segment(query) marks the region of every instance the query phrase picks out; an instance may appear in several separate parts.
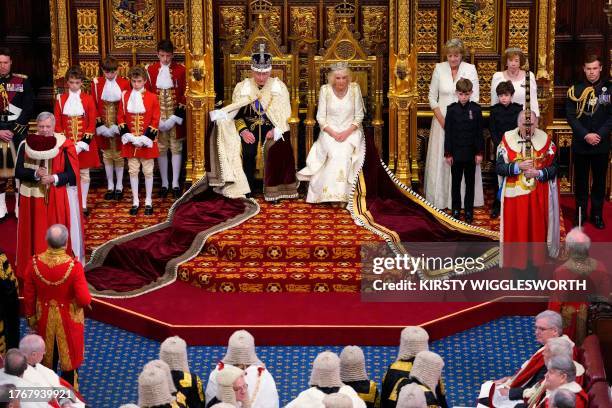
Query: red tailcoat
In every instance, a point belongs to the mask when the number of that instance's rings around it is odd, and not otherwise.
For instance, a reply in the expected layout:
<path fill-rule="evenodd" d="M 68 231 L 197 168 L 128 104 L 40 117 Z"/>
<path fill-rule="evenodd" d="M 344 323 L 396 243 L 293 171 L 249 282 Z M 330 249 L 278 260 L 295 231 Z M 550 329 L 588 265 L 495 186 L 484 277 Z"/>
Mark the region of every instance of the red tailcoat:
<path fill-rule="evenodd" d="M 132 135 L 136 136 L 140 136 L 144 135 L 148 127 L 156 131 L 160 118 L 160 111 L 159 102 L 155 94 L 146 90 L 143 93 L 143 103 L 145 108 L 145 112 L 141 114 L 133 114 L 127 111 L 127 106 L 132 90 L 124 92 L 119 106 L 117 118 L 120 127 L 125 124 Z M 137 147 L 130 143 L 122 145 L 121 156 L 129 159 L 135 157 L 145 159 L 153 159 L 159 157 L 159 151 L 156 139 L 151 148 L 145 147 Z"/>
<path fill-rule="evenodd" d="M 172 62 L 169 69 L 173 84 L 174 84 L 173 93 L 176 107 L 180 106 L 184 107 L 186 103 L 185 92 L 186 94 L 186 71 L 185 66 L 179 63 Z M 147 67 L 148 80 L 146 84 L 147 89 L 155 94 L 159 95 L 159 91 L 156 87 L 157 78 L 161 65 L 160 61 L 155 63 Z M 180 139 L 185 137 L 184 126 L 177 126 L 175 127 L 176 131 L 176 138 Z"/>
<path fill-rule="evenodd" d="M 117 117 L 118 106 L 120 101 L 112 102 L 106 102 L 101 99 L 102 94 L 106 81 L 105 75 L 92 80 L 92 94 L 96 105 L 98 126 L 103 125 L 109 127 L 112 125 L 117 125 Z M 115 149 L 119 150 L 121 145 L 121 137 L 118 135 L 111 139 L 103 136 L 96 135 L 96 141 L 100 149 L 106 150 L 111 148 L 111 140 L 114 140 Z M 129 80 L 123 77 L 117 76 L 116 81 L 122 92 L 130 89 L 130 84 Z M 108 104 L 112 105 L 112 109 L 107 109 Z"/>
<path fill-rule="evenodd" d="M 502 243 L 509 244 L 503 252 L 503 267 L 524 269 L 529 261 L 534 265 L 541 265 L 546 262 L 547 256 L 545 245 L 537 246 L 516 243 L 547 243 L 548 224 L 556 221 L 549 219 L 549 182 L 532 181 L 526 180 L 524 174 L 505 176 L 502 198 L 503 217 L 502 224 Z M 553 165 L 556 152 L 556 147 L 550 138 L 543 132 L 539 130 L 533 138 L 533 155 L 537 170 Z M 506 163 L 519 162 L 525 159 L 521 153 L 522 146 L 517 140 L 518 130 L 507 132 L 503 137 L 501 145 Z"/>
<path fill-rule="evenodd" d="M 46 204 L 40 184 L 32 185 L 22 180 L 20 188 L 20 204 L 18 225 L 17 252 L 17 276 L 23 280 L 25 267 L 33 255 L 44 251 L 47 246 L 45 238 L 47 229 L 54 224 L 63 224 L 70 230 L 71 221 L 69 200 L 66 185 L 57 187 L 52 184 L 48 190 L 48 199 Z M 75 174 L 77 189 L 80 184 L 77 153 L 73 141 L 67 138 L 62 134 L 55 134 L 58 153 L 50 160 L 49 174 L 57 174 L 64 171 L 66 152 L 71 166 Z M 25 160 L 35 160 L 28 156 L 25 146 L 31 140 L 29 135 L 21 148 L 25 150 Z M 68 247 L 70 252 L 71 245 L 69 241 Z M 83 221 L 79 220 L 82 229 Z M 40 164 L 45 165 L 41 160 Z"/>
<path fill-rule="evenodd" d="M 37 327 L 37 332 L 45 341 L 46 350 L 43 362 L 47 367 L 52 368 L 54 341 L 57 345 L 61 370 L 66 371 L 78 368 L 82 363 L 84 355 L 84 313 L 83 308 L 90 304 L 91 298 L 81 263 L 68 255 L 62 250 L 49 250 L 32 257 L 25 271 L 24 288 L 24 308 L 26 317 L 36 315 Z"/>
<path fill-rule="evenodd" d="M 82 151 L 78 156 L 80 169 L 99 167 L 100 165 L 97 146 L 94 136 L 96 128 L 96 120 L 97 114 L 95 102 L 92 97 L 88 94 L 81 92 L 80 96 L 84 111 L 84 115 L 80 117 L 70 117 L 62 113 L 66 102 L 69 96 L 69 91 L 57 96 L 55 103 L 54 113 L 56 120 L 55 132 L 62 133 L 76 144 L 80 140 L 92 140 L 89 144 L 89 151 Z"/>

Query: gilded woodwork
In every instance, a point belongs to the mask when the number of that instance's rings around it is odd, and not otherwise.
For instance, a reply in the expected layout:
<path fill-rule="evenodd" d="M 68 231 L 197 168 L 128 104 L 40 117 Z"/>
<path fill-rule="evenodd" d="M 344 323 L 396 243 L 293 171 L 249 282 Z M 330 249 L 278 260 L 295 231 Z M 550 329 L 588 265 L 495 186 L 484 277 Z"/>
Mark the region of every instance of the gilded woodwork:
<path fill-rule="evenodd" d="M 63 78 L 70 65 L 70 43 L 68 39 L 68 24 L 67 4 L 66 0 L 50 0 L 50 15 L 51 19 L 50 24 L 52 51 L 52 61 L 54 76 L 54 84 L 57 79 Z"/>
<path fill-rule="evenodd" d="M 423 53 L 434 54 L 438 52 L 438 9 L 423 9 L 417 11 L 417 49 L 419 53 Z"/>
<path fill-rule="evenodd" d="M 429 101 L 428 97 L 430 84 L 432 75 L 435 68 L 436 63 L 432 62 L 420 62 L 418 66 L 417 77 L 418 103 L 425 104 L 429 105 Z"/>
<path fill-rule="evenodd" d="M 478 61 L 477 64 L 477 70 L 479 79 L 480 97 L 480 101 L 479 103 L 483 106 L 489 106 L 491 101 L 491 81 L 494 73 L 498 71 L 498 61 Z"/>
<path fill-rule="evenodd" d="M 282 14 L 282 6 L 273 6 L 268 16 L 266 16 L 266 25 L 270 33 L 275 40 L 280 41 L 282 32 L 282 22 L 281 18 Z"/>
<path fill-rule="evenodd" d="M 313 6 L 304 6 L 302 7 L 290 7 L 290 18 L 291 36 L 299 38 L 316 38 L 317 32 L 317 8 Z"/>
<path fill-rule="evenodd" d="M 177 53 L 185 53 L 186 33 L 187 26 L 186 22 L 185 13 L 183 9 L 169 9 L 169 28 L 170 38 L 174 45 L 175 51 Z"/>
<path fill-rule="evenodd" d="M 508 36 L 508 47 L 515 47 L 521 49 L 525 54 L 529 54 L 529 37 L 530 15 L 530 9 L 526 8 L 511 8 L 509 11 Z"/>
<path fill-rule="evenodd" d="M 224 40 L 229 42 L 230 49 L 237 49 L 240 47 L 241 41 L 244 35 L 246 16 L 246 7 L 240 6 L 222 6 L 219 8 L 220 22 L 219 26 L 220 28 L 220 35 Z"/>
<path fill-rule="evenodd" d="M 83 61 L 78 62 L 86 77 L 86 78 L 90 79 L 98 76 L 99 72 L 99 62 L 97 61 Z"/>
<path fill-rule="evenodd" d="M 98 13 L 97 9 L 77 9 L 76 13 L 77 15 L 77 29 L 78 49 L 80 53 L 92 53 L 96 54 L 99 52 L 98 29 Z"/>
<path fill-rule="evenodd" d="M 338 27 L 335 16 L 335 11 L 333 6 L 329 6 L 327 7 L 326 8 L 327 34 L 327 38 L 329 39 L 333 38 L 336 34 Z"/>
<path fill-rule="evenodd" d="M 136 48 L 155 49 L 158 39 L 158 26 L 157 22 L 158 10 L 158 2 L 155 0 L 138 0 L 131 2 L 124 2 L 120 0 L 109 0 L 110 20 L 110 28 L 111 49 L 129 49 Z"/>
<path fill-rule="evenodd" d="M 467 49 L 473 48 L 478 51 L 487 51 L 496 52 L 498 48 L 499 24 L 498 25 L 497 0 L 453 0 L 448 2 L 450 6 L 449 15 L 451 28 L 450 33 L 450 38 L 461 38 Z"/>
<path fill-rule="evenodd" d="M 129 70 L 131 66 L 131 61 L 121 60 L 119 62 L 118 73 L 120 76 L 127 77 Z"/>
<path fill-rule="evenodd" d="M 388 20 L 388 6 L 362 6 L 362 26 L 361 31 L 363 32 L 363 36 L 368 45 L 374 41 L 372 40 L 382 40 L 386 42 L 388 33 L 387 34 Z"/>

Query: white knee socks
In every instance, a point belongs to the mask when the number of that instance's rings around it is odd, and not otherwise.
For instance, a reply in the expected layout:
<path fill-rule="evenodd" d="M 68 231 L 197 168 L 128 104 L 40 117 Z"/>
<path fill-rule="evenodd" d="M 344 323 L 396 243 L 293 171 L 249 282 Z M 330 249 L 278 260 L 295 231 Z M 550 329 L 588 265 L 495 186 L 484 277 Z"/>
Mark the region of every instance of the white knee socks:
<path fill-rule="evenodd" d="M 181 167 L 181 161 L 182 157 L 181 154 L 172 154 L 171 158 L 172 164 L 172 187 L 174 188 L 178 188 L 179 186 L 179 179 Z"/>
<path fill-rule="evenodd" d="M 122 191 L 123 189 L 123 183 L 122 185 L 123 179 L 123 172 L 124 168 L 122 167 L 115 167 L 114 170 L 115 170 L 116 180 L 115 189 L 118 190 Z"/>
<path fill-rule="evenodd" d="M 162 183 L 162 187 L 166 187 L 167 188 L 169 184 L 168 177 L 168 161 L 166 152 L 162 153 L 161 152 L 158 158 L 158 162 L 161 179 Z"/>
<path fill-rule="evenodd" d="M 113 173 L 113 165 L 111 164 L 105 164 L 104 166 L 107 179 L 107 190 L 114 190 Z"/>
<path fill-rule="evenodd" d="M 8 212 L 6 204 L 6 193 L 1 193 L 0 196 L 0 217 L 4 217 L 7 213 Z"/>
<path fill-rule="evenodd" d="M 138 175 L 134 176 L 130 175 L 130 184 L 132 192 L 132 193 L 133 206 L 139 206 L 138 190 L 139 182 Z"/>
<path fill-rule="evenodd" d="M 145 201 L 145 205 L 152 205 L 152 195 L 153 183 L 153 179 L 152 177 L 150 178 L 145 178 L 145 190 L 146 194 Z"/>
<path fill-rule="evenodd" d="M 82 207 L 83 209 L 87 209 L 87 198 L 89 187 L 90 182 L 81 182 L 82 203 Z"/>

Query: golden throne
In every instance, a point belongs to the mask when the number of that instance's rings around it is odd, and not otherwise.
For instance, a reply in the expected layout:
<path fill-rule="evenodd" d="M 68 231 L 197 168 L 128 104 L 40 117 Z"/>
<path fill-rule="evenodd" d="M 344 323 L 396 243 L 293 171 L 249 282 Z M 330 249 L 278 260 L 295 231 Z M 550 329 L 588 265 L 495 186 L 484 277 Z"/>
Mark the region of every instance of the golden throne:
<path fill-rule="evenodd" d="M 334 13 L 340 24 L 340 28 L 332 39 L 326 41 L 325 48 L 321 50 L 320 55 L 309 54 L 307 106 L 307 114 L 304 122 L 306 131 L 306 153 L 308 153 L 314 141 L 314 133 L 316 110 L 320 87 L 327 82 L 327 76 L 332 65 L 339 62 L 346 62 L 352 72 L 352 81 L 359 83 L 364 101 L 364 106 L 372 119 L 370 123 L 374 128 L 375 143 L 380 153 L 382 144 L 382 128 L 384 124 L 382 120 L 383 91 L 382 68 L 383 56 L 369 55 L 369 50 L 358 39 L 359 35 L 352 31 L 349 24 L 355 15 L 355 4 L 343 2 L 334 7 Z M 372 45 L 376 45 L 374 41 Z"/>
<path fill-rule="evenodd" d="M 232 98 L 233 90 L 236 84 L 251 75 L 251 55 L 259 50 L 260 44 L 264 44 L 266 52 L 272 54 L 272 69 L 271 76 L 280 78 L 286 85 L 293 100 L 297 85 L 295 84 L 296 78 L 294 70 L 298 69 L 295 57 L 284 52 L 284 48 L 279 45 L 280 39 L 274 37 L 266 27 L 265 19 L 272 11 L 272 3 L 268 0 L 255 0 L 250 3 L 251 13 L 256 16 L 255 26 L 242 43 L 226 44 L 224 48 L 224 99 L 229 103 Z M 299 122 L 297 105 L 292 107 L 292 114 L 289 120 L 291 141 L 297 163 L 298 129 L 297 124 Z M 263 178 L 263 161 L 261 149 L 258 149 L 256 178 Z"/>

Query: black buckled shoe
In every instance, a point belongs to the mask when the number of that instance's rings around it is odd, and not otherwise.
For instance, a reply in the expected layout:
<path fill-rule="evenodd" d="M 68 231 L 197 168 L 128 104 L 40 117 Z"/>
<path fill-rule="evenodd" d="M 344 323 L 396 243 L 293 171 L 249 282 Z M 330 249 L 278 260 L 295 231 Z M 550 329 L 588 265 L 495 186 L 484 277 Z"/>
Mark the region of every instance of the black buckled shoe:
<path fill-rule="evenodd" d="M 602 216 L 598 215 L 596 215 L 591 217 L 591 223 L 598 229 L 605 229 L 605 224 Z"/>
<path fill-rule="evenodd" d="M 114 191 L 111 189 L 109 189 L 104 195 L 104 200 L 105 200 L 109 201 L 114 199 Z"/>
<path fill-rule="evenodd" d="M 162 198 L 166 198 L 168 195 L 168 187 L 164 187 L 162 186 L 159 193 L 159 197 Z"/>
<path fill-rule="evenodd" d="M 130 210 L 129 209 L 129 214 L 133 216 L 137 215 L 139 210 L 139 206 L 132 206 Z"/>
<path fill-rule="evenodd" d="M 84 208 L 86 209 L 82 209 L 84 210 L 82 211 L 84 216 L 87 217 L 90 215 L 90 212 L 88 208 Z"/>
<path fill-rule="evenodd" d="M 181 197 L 181 191 L 180 187 L 173 187 L 172 192 L 174 200 L 175 199 L 179 199 L 177 198 Z"/>
<path fill-rule="evenodd" d="M 151 205 L 147 205 L 145 206 L 144 215 L 153 215 L 153 207 Z"/>
<path fill-rule="evenodd" d="M 472 224 L 473 220 L 473 213 L 468 211 L 466 211 L 465 216 L 465 222 L 469 224 Z"/>
<path fill-rule="evenodd" d="M 458 220 L 460 220 L 460 214 L 461 214 L 460 210 L 452 210 L 452 217 Z"/>
<path fill-rule="evenodd" d="M 117 201 L 119 201 L 123 199 L 123 191 L 121 190 L 115 190 L 114 193 L 114 199 Z"/>

